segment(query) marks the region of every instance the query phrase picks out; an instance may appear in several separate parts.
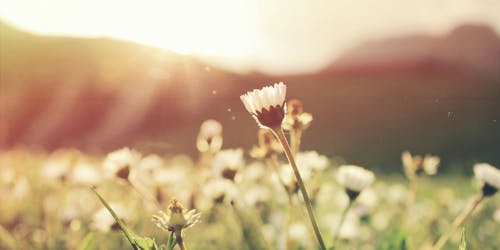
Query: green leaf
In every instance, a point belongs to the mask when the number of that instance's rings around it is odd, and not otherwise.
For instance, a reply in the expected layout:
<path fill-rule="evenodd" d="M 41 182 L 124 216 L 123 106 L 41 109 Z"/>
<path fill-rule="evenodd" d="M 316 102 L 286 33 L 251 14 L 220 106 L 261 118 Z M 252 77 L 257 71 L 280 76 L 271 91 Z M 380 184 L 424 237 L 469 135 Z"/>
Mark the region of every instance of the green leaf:
<path fill-rule="evenodd" d="M 459 246 L 459 250 L 466 250 L 467 248 L 465 233 L 465 228 L 462 229 L 461 242 Z"/>
<path fill-rule="evenodd" d="M 141 250 L 140 249 L 135 242 L 134 238 L 131 235 L 123 222 L 117 215 L 114 211 L 104 199 L 95 189 L 96 188 L 92 188 L 92 190 L 97 196 L 101 202 L 111 214 L 115 220 L 118 224 L 121 230 L 125 235 L 127 239 L 133 248 L 133 249 L 137 250 Z"/>
<path fill-rule="evenodd" d="M 96 249 L 95 245 L 94 244 L 94 236 L 93 232 L 89 232 L 91 233 L 88 233 L 78 247 L 78 250 L 92 250 Z"/>
<path fill-rule="evenodd" d="M 171 233 L 168 240 L 167 246 L 167 250 L 173 250 L 174 246 L 175 248 L 176 241 L 174 239 L 174 234 L 172 231 Z"/>
<path fill-rule="evenodd" d="M 155 240 L 147 237 L 135 237 L 134 240 L 137 246 L 142 250 L 158 250 L 158 246 L 156 244 Z"/>

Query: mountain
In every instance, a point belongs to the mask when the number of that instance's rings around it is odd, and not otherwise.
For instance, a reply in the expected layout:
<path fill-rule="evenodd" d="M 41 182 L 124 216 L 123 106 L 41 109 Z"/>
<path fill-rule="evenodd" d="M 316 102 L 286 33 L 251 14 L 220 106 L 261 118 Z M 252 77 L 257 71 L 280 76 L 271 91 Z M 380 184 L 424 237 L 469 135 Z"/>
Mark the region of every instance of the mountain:
<path fill-rule="evenodd" d="M 435 153 L 443 156 L 443 163 L 457 162 L 462 165 L 478 160 L 500 165 L 500 111 L 500 76 L 497 69 L 497 53 L 498 37 L 488 28 L 468 25 L 460 27 L 443 37 L 433 37 L 418 35 L 369 43 L 352 50 L 321 72 L 304 75 L 273 76 L 257 73 L 239 74 L 220 69 L 198 59 L 139 44 L 106 38 L 82 38 L 34 35 L 0 22 L 0 149 L 26 147 L 37 150 L 55 150 L 62 147 L 73 147 L 88 152 L 101 154 L 125 146 L 134 147 L 145 153 L 153 152 L 162 154 L 185 153 L 196 155 L 195 140 L 201 121 L 211 118 L 218 120 L 224 125 L 224 147 L 240 147 L 249 148 L 256 143 L 257 126 L 238 99 L 245 91 L 278 81 L 284 81 L 288 87 L 288 98 L 300 98 L 304 103 L 306 111 L 314 115 L 313 125 L 304 133 L 302 149 L 314 149 L 324 154 L 343 156 L 346 162 L 384 169 L 399 169 L 400 152 L 409 149 L 417 153 Z"/>
<path fill-rule="evenodd" d="M 348 51 L 331 65 L 324 70 L 329 73 L 377 73 L 412 72 L 421 71 L 419 72 L 474 74 L 478 75 L 497 74 L 500 70 L 500 37 L 488 26 L 470 24 L 459 26 L 443 36 L 416 35 L 384 39 L 363 44 Z"/>

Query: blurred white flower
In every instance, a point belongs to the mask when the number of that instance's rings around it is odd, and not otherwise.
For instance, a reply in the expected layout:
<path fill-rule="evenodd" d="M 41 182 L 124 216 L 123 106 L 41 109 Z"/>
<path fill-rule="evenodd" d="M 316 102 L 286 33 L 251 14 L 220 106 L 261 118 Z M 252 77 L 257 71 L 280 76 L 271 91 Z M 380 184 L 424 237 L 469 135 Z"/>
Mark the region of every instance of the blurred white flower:
<path fill-rule="evenodd" d="M 402 204 L 407 202 L 408 193 L 408 189 L 403 185 L 398 183 L 399 184 L 394 184 L 390 185 L 387 189 L 387 194 L 385 197 L 390 204 Z"/>
<path fill-rule="evenodd" d="M 327 168 L 329 164 L 329 161 L 327 157 L 323 155 L 318 154 L 316 151 L 307 151 L 303 152 L 299 152 L 296 157 L 296 161 L 300 169 L 306 169 L 310 171 L 321 171 Z"/>
<path fill-rule="evenodd" d="M 434 175 L 437 173 L 440 161 L 440 158 L 437 156 L 427 155 L 424 157 L 423 164 L 423 168 L 426 174 L 430 175 Z"/>
<path fill-rule="evenodd" d="M 47 161 L 42 167 L 41 172 L 42 177 L 50 181 L 64 181 L 66 178 L 70 170 L 71 165 L 71 161 L 69 158 L 65 157 L 53 157 Z"/>
<path fill-rule="evenodd" d="M 244 176 L 244 181 L 250 183 L 262 182 L 266 179 L 269 174 L 269 168 L 259 161 L 257 161 L 249 164 L 244 167 L 241 171 L 241 175 Z"/>
<path fill-rule="evenodd" d="M 247 92 L 246 94 L 240 96 L 240 98 L 248 112 L 255 118 L 259 126 L 271 128 L 280 128 L 285 116 L 285 108 L 286 86 L 281 82 L 273 85 Z"/>
<path fill-rule="evenodd" d="M 235 180 L 236 174 L 240 170 L 244 167 L 243 150 L 241 149 L 227 149 L 221 151 L 216 154 L 213 160 L 212 165 L 212 170 L 215 177 L 221 177 L 225 178 L 229 180 Z"/>
<path fill-rule="evenodd" d="M 437 173 L 440 160 L 439 156 L 427 155 L 423 158 L 419 155 L 412 156 L 409 151 L 402 152 L 402 160 L 405 173 L 408 178 L 412 178 L 414 176 L 424 172 L 429 175 L 434 175 Z"/>
<path fill-rule="evenodd" d="M 107 232 L 111 230 L 118 230 L 119 228 L 118 224 L 108 210 L 104 207 L 103 207 L 93 214 L 91 223 L 91 227 L 99 231 L 103 232 Z M 115 203 L 109 203 L 110 207 L 112 208 L 119 218 L 123 220 L 128 217 L 129 213 L 126 208 L 126 207 L 121 204 Z"/>
<path fill-rule="evenodd" d="M 113 176 L 127 180 L 128 180 L 132 168 L 135 168 L 141 159 L 141 154 L 137 151 L 126 148 L 122 148 L 122 149 L 114 151 L 108 154 L 104 160 L 103 165 L 104 169 L 109 177 L 113 177 Z"/>
<path fill-rule="evenodd" d="M 271 198 L 271 194 L 270 190 L 266 187 L 262 185 L 253 185 L 250 187 L 245 189 L 245 191 L 243 195 L 243 200 L 247 206 L 254 206 L 257 204 L 266 202 L 270 200 Z"/>
<path fill-rule="evenodd" d="M 212 119 L 208 119 L 203 122 L 200 128 L 200 131 L 199 136 L 206 139 L 211 138 L 215 136 L 218 136 L 222 134 L 222 127 L 221 123 L 217 121 Z"/>
<path fill-rule="evenodd" d="M 226 179 L 218 178 L 210 181 L 204 186 L 202 191 L 205 197 L 209 198 L 212 202 L 217 204 L 226 202 L 227 203 L 231 202 L 237 195 L 237 189 L 234 183 Z"/>
<path fill-rule="evenodd" d="M 203 122 L 200 129 L 197 139 L 196 146 L 197 144 L 197 149 L 201 152 L 207 152 L 214 153 L 220 150 L 222 146 L 222 127 L 221 123 L 212 119 L 210 119 Z"/>
<path fill-rule="evenodd" d="M 97 185 L 101 180 L 102 178 L 101 173 L 92 165 L 88 163 L 79 163 L 73 170 L 70 175 L 70 181 L 73 183 L 78 185 L 93 186 Z"/>
<path fill-rule="evenodd" d="M 153 154 L 151 154 L 144 157 L 138 162 L 138 169 L 150 173 L 156 169 L 158 169 L 164 166 L 164 162 L 162 158 L 160 156 Z"/>
<path fill-rule="evenodd" d="M 352 209 L 359 216 L 361 216 L 368 215 L 378 203 L 378 199 L 376 193 L 371 188 L 367 188 L 361 193 L 357 199 L 357 202 Z"/>
<path fill-rule="evenodd" d="M 491 195 L 495 193 L 499 188 L 500 190 L 500 170 L 493 166 L 489 164 L 485 163 L 478 163 L 474 165 L 474 173 L 477 179 L 478 179 L 485 184 L 483 188 L 483 193 L 485 193 L 485 195 Z"/>
<path fill-rule="evenodd" d="M 159 168 L 154 170 L 152 177 L 153 181 L 155 182 L 157 186 L 183 186 L 184 183 L 188 184 L 185 180 L 189 179 L 189 174 L 187 169 L 181 167 L 173 166 L 171 167 L 165 167 Z"/>
<path fill-rule="evenodd" d="M 288 229 L 289 231 L 289 239 L 293 245 L 300 249 L 300 246 L 305 247 L 307 247 L 310 243 L 309 232 L 307 226 L 302 223 L 295 222 L 295 223 L 290 224 Z"/>
<path fill-rule="evenodd" d="M 372 184 L 375 179 L 374 173 L 370 171 L 359 166 L 351 165 L 344 165 L 339 167 L 337 174 L 337 182 L 348 190 L 355 192 L 360 192 L 367 187 Z"/>

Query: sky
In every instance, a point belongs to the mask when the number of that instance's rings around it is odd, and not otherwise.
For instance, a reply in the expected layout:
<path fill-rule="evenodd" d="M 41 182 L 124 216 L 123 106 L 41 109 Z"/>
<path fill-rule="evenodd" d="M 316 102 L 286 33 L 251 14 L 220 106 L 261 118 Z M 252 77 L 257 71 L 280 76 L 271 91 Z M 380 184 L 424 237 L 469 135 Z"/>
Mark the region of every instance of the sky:
<path fill-rule="evenodd" d="M 271 74 L 306 73 L 320 69 L 349 49 L 370 41 L 412 34 L 442 35 L 462 23 L 488 24 L 500 34 L 500 0 L 417 0 L 413 1 L 387 0 L 182 0 L 0 0 L 0 18 L 26 30 L 40 34 L 119 38 L 167 49 L 180 53 L 201 57 L 224 68 L 240 72 L 256 70 Z"/>

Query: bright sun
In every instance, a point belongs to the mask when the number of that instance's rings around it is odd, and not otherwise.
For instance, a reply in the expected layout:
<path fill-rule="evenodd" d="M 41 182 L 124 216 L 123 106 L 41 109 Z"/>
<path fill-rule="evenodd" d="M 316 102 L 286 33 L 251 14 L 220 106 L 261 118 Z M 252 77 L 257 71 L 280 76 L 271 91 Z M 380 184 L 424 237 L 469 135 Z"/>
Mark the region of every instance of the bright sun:
<path fill-rule="evenodd" d="M 43 1 L 23 0 L 10 1 L 0 0 L 1 5 L 0 16 L 17 25 L 28 30 L 45 34 L 79 35 L 86 36 L 107 36 L 125 39 L 169 49 L 179 53 L 188 54 L 197 54 L 209 57 L 215 56 L 230 59 L 238 59 L 246 56 L 256 41 L 248 38 L 255 32 L 256 6 L 245 0 L 213 0 L 209 1 L 199 0 L 156 0 L 134 1 L 112 0 L 103 1 L 97 0 L 53 0 Z"/>

